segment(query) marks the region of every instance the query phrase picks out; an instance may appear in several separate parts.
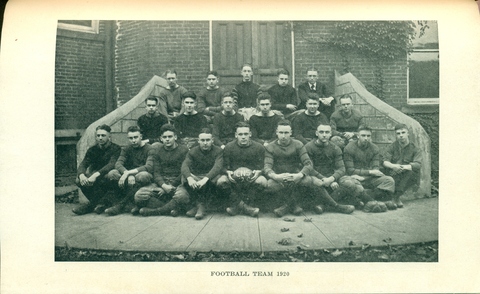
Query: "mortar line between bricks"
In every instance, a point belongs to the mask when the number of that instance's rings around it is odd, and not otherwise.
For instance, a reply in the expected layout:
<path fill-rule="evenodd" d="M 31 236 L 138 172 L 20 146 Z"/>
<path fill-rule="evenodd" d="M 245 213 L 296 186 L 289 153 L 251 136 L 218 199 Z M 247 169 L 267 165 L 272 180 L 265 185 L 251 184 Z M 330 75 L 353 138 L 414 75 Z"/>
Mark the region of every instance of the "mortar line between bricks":
<path fill-rule="evenodd" d="M 332 246 L 336 248 L 337 247 L 323 231 L 312 221 L 313 222 L 311 222 L 313 226 L 317 228 L 322 235 L 329 241 Z M 306 216 L 304 212 L 303 214 L 305 218 L 307 218 L 307 214 Z"/>
<path fill-rule="evenodd" d="M 205 224 L 202 228 L 193 239 L 186 247 L 184 251 L 188 251 L 188 249 L 193 243 L 205 228 L 213 217 L 213 215 L 210 215 L 207 222 Z"/>

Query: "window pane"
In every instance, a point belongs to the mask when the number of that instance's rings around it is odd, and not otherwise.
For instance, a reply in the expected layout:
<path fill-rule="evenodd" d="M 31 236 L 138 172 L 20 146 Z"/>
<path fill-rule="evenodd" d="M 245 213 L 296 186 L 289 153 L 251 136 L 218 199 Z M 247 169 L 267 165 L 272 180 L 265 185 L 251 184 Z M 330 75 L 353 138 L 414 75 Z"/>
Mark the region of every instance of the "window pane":
<path fill-rule="evenodd" d="M 409 99 L 422 98 L 439 98 L 439 53 L 430 51 L 426 52 L 420 52 L 412 52 L 409 58 Z"/>

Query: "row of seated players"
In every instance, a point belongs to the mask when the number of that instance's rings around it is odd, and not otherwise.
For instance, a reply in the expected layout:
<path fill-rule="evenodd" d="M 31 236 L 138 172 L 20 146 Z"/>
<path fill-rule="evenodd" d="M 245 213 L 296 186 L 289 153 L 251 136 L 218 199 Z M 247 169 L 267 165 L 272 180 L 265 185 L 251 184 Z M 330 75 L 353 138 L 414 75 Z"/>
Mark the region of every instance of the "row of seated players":
<path fill-rule="evenodd" d="M 223 149 L 213 144 L 214 137 L 208 128 L 202 129 L 197 136 L 198 145 L 189 149 L 186 145 L 177 143 L 177 131 L 172 124 L 162 125 L 160 132 L 160 143 L 149 144 L 144 141 L 140 129 L 136 126 L 129 127 L 127 134 L 130 144 L 122 149 L 110 141 L 110 127 L 106 125 L 97 127 L 96 136 L 97 144 L 89 149 L 78 169 L 78 184 L 90 203 L 74 208 L 73 212 L 77 214 L 92 212 L 114 215 L 127 211 L 145 216 L 170 214 L 175 216 L 184 210 L 187 216 L 202 219 L 206 213 L 205 205 L 216 195 L 225 203 L 227 213 L 231 215 L 242 213 L 256 217 L 260 211 L 254 204 L 262 198 L 273 204 L 275 215 L 280 217 L 288 213 L 301 214 L 306 204 L 319 214 L 326 210 L 344 213 L 352 213 L 356 207 L 371 212 L 380 212 L 404 206 L 399 197 L 418 179 L 421 162 L 420 151 L 409 141 L 407 126 L 400 124 L 395 127 L 397 140 L 388 147 L 384 155 L 380 155 L 379 148 L 371 142 L 372 130 L 363 126 L 358 129 L 358 140 L 349 142 L 343 151 L 330 141 L 332 130 L 330 124 L 319 124 L 315 132 L 316 138 L 305 145 L 292 137 L 292 128 L 289 120 L 280 120 L 276 127 L 276 139 L 265 146 L 251 139 L 252 133 L 248 122 L 238 122 L 235 127 L 235 140 L 226 144 Z M 385 174 L 380 170 L 381 164 L 385 169 Z"/>

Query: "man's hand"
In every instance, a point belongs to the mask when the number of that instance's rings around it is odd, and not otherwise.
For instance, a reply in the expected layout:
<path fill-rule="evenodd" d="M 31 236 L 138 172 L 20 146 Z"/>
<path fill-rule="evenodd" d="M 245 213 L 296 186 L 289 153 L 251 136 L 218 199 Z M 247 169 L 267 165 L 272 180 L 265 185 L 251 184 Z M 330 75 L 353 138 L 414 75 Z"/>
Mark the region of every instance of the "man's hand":
<path fill-rule="evenodd" d="M 166 191 L 162 188 L 154 187 L 156 188 L 152 188 L 152 193 L 157 195 L 157 197 L 158 197 L 164 194 L 165 192 Z"/>
<path fill-rule="evenodd" d="M 230 182 L 235 183 L 236 183 L 235 179 L 233 179 L 233 173 L 235 172 L 231 171 L 228 171 L 227 169 L 227 177 Z"/>
<path fill-rule="evenodd" d="M 131 175 L 129 177 L 128 175 L 127 182 L 128 180 L 128 185 L 129 187 L 133 187 L 134 186 L 136 182 L 135 180 L 135 176 Z"/>
<path fill-rule="evenodd" d="M 324 182 L 324 186 L 328 187 L 329 186 L 334 182 L 335 182 L 335 178 L 332 176 L 328 177 L 323 179 Z"/>
<path fill-rule="evenodd" d="M 265 141 L 263 144 L 264 147 L 266 147 L 269 143 Z"/>
<path fill-rule="evenodd" d="M 354 137 L 355 135 L 355 133 L 351 132 L 346 132 L 345 131 L 344 136 L 346 139 L 350 139 Z"/>
<path fill-rule="evenodd" d="M 197 182 L 192 178 L 194 177 L 188 177 L 187 180 L 188 184 L 192 189 L 196 189 L 197 187 Z"/>
<path fill-rule="evenodd" d="M 250 182 L 250 183 L 255 181 L 261 174 L 261 170 L 254 170 L 253 172 L 253 176 L 247 181 Z"/>
<path fill-rule="evenodd" d="M 330 106 L 332 101 L 334 100 L 334 98 L 330 96 L 331 97 L 324 98 L 320 98 L 321 103 L 325 105 Z"/>
<path fill-rule="evenodd" d="M 377 170 L 369 170 L 369 174 L 374 176 L 379 177 L 384 176 L 384 175 L 381 171 Z"/>
<path fill-rule="evenodd" d="M 286 107 L 288 109 L 292 111 L 294 111 L 298 108 L 294 105 L 292 104 L 287 104 Z"/>
<path fill-rule="evenodd" d="M 330 186 L 332 189 L 333 190 L 337 190 L 335 189 L 339 188 L 339 184 L 336 182 L 334 182 L 330 184 Z"/>
<path fill-rule="evenodd" d="M 79 177 L 79 179 L 81 186 L 85 186 L 88 185 L 88 181 L 87 177 L 83 174 L 80 174 Z"/>
<path fill-rule="evenodd" d="M 124 188 L 125 184 L 125 182 L 127 179 L 129 175 L 126 171 L 125 173 L 123 173 L 118 182 L 118 184 L 120 188 Z"/>
<path fill-rule="evenodd" d="M 407 165 L 400 165 L 402 171 L 406 171 L 405 170 L 411 171 L 412 170 L 412 166 L 409 164 Z"/>
<path fill-rule="evenodd" d="M 402 168 L 400 164 L 392 164 L 392 166 L 390 168 L 393 170 L 394 174 L 399 174 L 402 170 Z"/>
<path fill-rule="evenodd" d="M 226 148 L 225 147 L 225 145 L 223 144 L 219 147 L 222 149 Z"/>
<path fill-rule="evenodd" d="M 201 188 L 208 182 L 209 178 L 205 177 L 201 179 L 202 180 L 197 181 L 197 189 L 200 189 Z"/>
<path fill-rule="evenodd" d="M 359 181 L 363 181 L 366 179 L 364 177 L 357 175 L 353 175 L 350 177 Z"/>
<path fill-rule="evenodd" d="M 87 180 L 87 184 L 88 186 L 92 186 L 93 185 L 100 174 L 101 173 L 96 172 L 90 176 Z"/>
<path fill-rule="evenodd" d="M 293 182 L 297 183 L 301 181 L 304 176 L 304 174 L 300 172 L 301 173 L 291 174 L 291 178 Z"/>
<path fill-rule="evenodd" d="M 168 194 L 175 191 L 176 189 L 176 187 L 169 184 L 162 184 L 162 189 Z"/>

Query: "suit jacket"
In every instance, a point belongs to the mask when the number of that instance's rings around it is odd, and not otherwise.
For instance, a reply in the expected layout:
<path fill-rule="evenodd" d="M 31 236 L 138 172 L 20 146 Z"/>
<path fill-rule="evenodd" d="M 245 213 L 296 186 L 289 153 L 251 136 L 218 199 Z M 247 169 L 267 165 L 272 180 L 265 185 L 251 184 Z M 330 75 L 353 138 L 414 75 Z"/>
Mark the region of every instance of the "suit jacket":
<path fill-rule="evenodd" d="M 325 98 L 333 95 L 328 90 L 324 84 L 317 81 L 316 84 L 315 91 L 312 90 L 308 82 L 301 83 L 298 87 L 298 97 L 300 100 L 300 104 L 298 109 L 306 109 L 306 102 L 308 98 L 308 93 L 316 93 L 321 98 Z M 327 116 L 328 119 L 335 110 L 335 106 L 336 100 L 332 100 L 330 107 L 321 103 L 320 102 L 319 111 Z"/>

